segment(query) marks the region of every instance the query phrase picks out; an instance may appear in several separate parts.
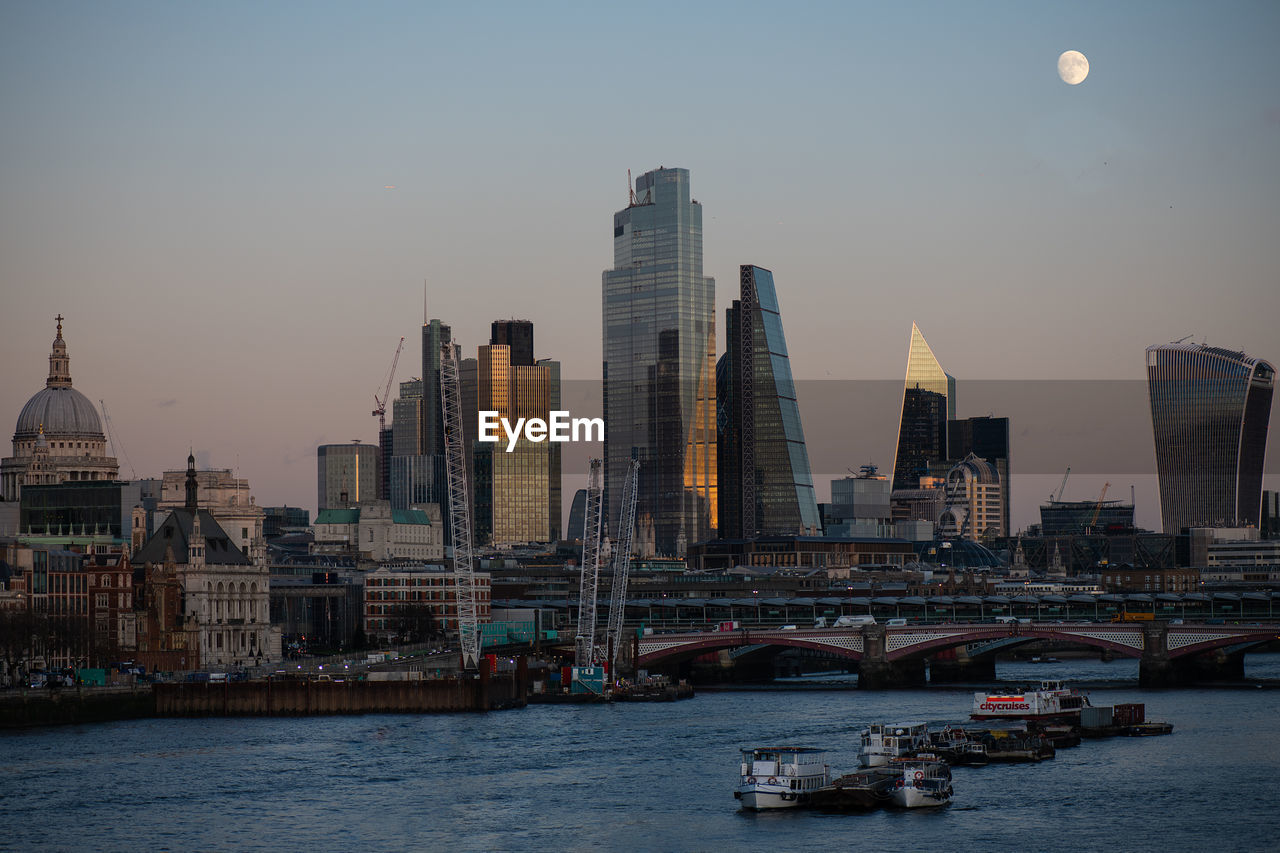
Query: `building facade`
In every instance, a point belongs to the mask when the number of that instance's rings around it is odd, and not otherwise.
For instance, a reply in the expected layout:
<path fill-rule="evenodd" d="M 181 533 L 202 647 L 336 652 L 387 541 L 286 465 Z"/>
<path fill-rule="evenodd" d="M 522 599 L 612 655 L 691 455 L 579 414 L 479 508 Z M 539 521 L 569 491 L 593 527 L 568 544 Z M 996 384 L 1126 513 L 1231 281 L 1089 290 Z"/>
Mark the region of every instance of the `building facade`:
<path fill-rule="evenodd" d="M 234 544 L 254 563 L 265 559 L 264 519 L 266 514 L 251 495 L 248 479 L 236 477 L 230 469 L 204 469 L 195 471 L 202 505 L 211 513 Z M 174 470 L 163 472 L 157 509 L 163 512 L 185 506 L 187 471 Z"/>
<path fill-rule="evenodd" d="M 1001 483 L 1003 509 L 1003 530 L 1011 531 L 1011 496 L 1009 419 L 1005 417 L 982 416 L 963 419 L 950 419 L 947 426 L 948 459 L 960 461 L 972 454 L 992 464 L 995 468 Z"/>
<path fill-rule="evenodd" d="M 561 530 L 561 445 L 548 441 L 533 442 L 521 436 L 508 451 L 508 438 L 501 434 L 499 442 L 474 442 L 472 450 L 472 490 L 476 543 L 500 546 L 558 541 Z M 534 361 L 532 323 L 525 321 L 496 321 L 490 345 L 478 347 L 475 378 L 477 411 L 494 412 L 514 425 L 519 418 L 548 420 L 551 411 L 560 409 L 559 363 L 548 359 Z"/>
<path fill-rule="evenodd" d="M 718 534 L 727 538 L 748 538 L 758 535 L 818 534 L 822 528 L 772 272 L 755 265 L 740 266 L 740 296 L 726 312 L 726 352 L 717 365 Z"/>
<path fill-rule="evenodd" d="M 956 537 L 974 540 L 988 540 L 1005 536 L 1003 496 L 999 474 L 991 462 L 971 454 L 948 472 L 946 484 L 946 507 L 939 520 L 939 534 L 944 537 Z"/>
<path fill-rule="evenodd" d="M 617 530 L 624 479 L 633 457 L 641 461 L 637 501 L 637 525 L 653 524 L 655 550 L 660 554 L 682 556 L 690 543 L 710 538 L 717 522 L 714 279 L 703 275 L 702 207 L 690 194 L 689 170 L 660 168 L 639 176 L 628 205 L 613 216 L 614 267 L 602 274 L 603 310 L 603 368 L 605 423 L 605 491 L 610 530 Z"/>
<path fill-rule="evenodd" d="M 1189 527 L 1224 527 L 1259 524 L 1264 456 L 1275 378 L 1272 364 L 1237 351 L 1195 344 L 1173 344 L 1148 347 L 1145 355 L 1154 434 L 1163 530 L 1174 535 Z"/>
<path fill-rule="evenodd" d="M 949 451 L 947 434 L 948 420 L 955 420 L 955 380 L 944 371 L 917 326 L 913 323 L 910 343 L 902 409 L 893 472 L 893 486 L 894 490 L 919 488 L 920 477 L 928 474 L 930 464 L 945 460 Z"/>
<path fill-rule="evenodd" d="M 378 469 L 379 447 L 358 443 L 321 445 L 317 449 L 317 510 L 340 508 L 365 500 L 375 499 L 378 493 Z"/>
<path fill-rule="evenodd" d="M 410 633 L 421 633 L 423 624 L 428 621 L 439 632 L 458 634 L 457 575 L 439 567 L 382 567 L 365 577 L 364 629 L 370 639 L 392 639 Z M 474 576 L 477 622 L 486 623 L 491 620 L 491 584 L 489 574 L 478 572 Z"/>
<path fill-rule="evenodd" d="M 117 480 L 119 471 L 117 460 L 107 454 L 107 440 L 95 407 L 84 394 L 72 387 L 67 347 L 62 335 L 62 317 L 58 315 L 56 336 L 49 356 L 49 370 L 45 387 L 29 399 L 19 414 L 12 441 L 12 456 L 0 460 L 0 494 L 4 501 L 18 501 L 24 484 L 54 484 L 68 482 Z"/>
<path fill-rule="evenodd" d="M 132 560 L 146 579 L 155 576 L 163 585 L 170 576 L 182 595 L 179 605 L 181 639 L 171 638 L 168 651 L 177 652 L 179 668 L 187 669 L 243 665 L 280 658 L 280 635 L 271 628 L 269 617 L 269 571 L 265 560 L 252 561 L 235 543 L 208 510 L 200 508 L 194 456 L 188 456 L 184 506 L 173 509 Z"/>
<path fill-rule="evenodd" d="M 315 522 L 312 552 L 319 554 L 344 554 L 378 562 L 398 560 L 440 561 L 444 556 L 443 532 L 438 505 L 430 504 L 423 508 L 393 509 L 388 501 L 368 501 L 347 509 L 327 509 L 318 513 Z"/>

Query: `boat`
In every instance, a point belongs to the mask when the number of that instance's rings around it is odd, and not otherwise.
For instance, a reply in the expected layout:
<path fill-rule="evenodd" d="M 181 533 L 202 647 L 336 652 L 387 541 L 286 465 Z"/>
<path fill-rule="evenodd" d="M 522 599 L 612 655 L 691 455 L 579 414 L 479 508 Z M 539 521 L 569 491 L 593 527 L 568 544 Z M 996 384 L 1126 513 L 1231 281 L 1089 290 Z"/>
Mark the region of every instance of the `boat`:
<path fill-rule="evenodd" d="M 804 747 L 767 747 L 742 749 L 741 782 L 734 792 L 734 797 L 741 801 L 743 808 L 751 810 L 790 808 L 808 803 L 812 792 L 830 784 L 830 770 L 826 763 L 824 750 Z"/>
<path fill-rule="evenodd" d="M 947 763 L 928 753 L 923 753 L 911 759 L 895 759 L 890 766 L 900 770 L 890 794 L 890 803 L 895 806 L 905 808 L 937 807 L 949 804 L 952 796 L 951 771 Z"/>
<path fill-rule="evenodd" d="M 1173 725 L 1166 722 L 1149 722 L 1134 723 L 1130 725 L 1122 726 L 1119 733 L 1125 736 L 1138 737 L 1155 736 L 1171 734 L 1173 730 Z"/>
<path fill-rule="evenodd" d="M 1045 680 L 1040 682 L 1039 689 L 1016 692 L 979 692 L 974 694 L 971 718 L 977 720 L 1068 720 L 1078 723 L 1081 709 L 1088 706 L 1088 698 L 1073 688 L 1068 688 L 1061 680 Z"/>
<path fill-rule="evenodd" d="M 930 750 L 952 766 L 984 766 L 991 762 L 986 745 L 961 728 L 948 725 L 939 732 L 931 732 L 931 745 Z"/>
<path fill-rule="evenodd" d="M 975 736 L 985 745 L 989 761 L 993 763 L 1036 762 L 1055 757 L 1056 751 L 1053 745 L 1043 734 L 1025 729 L 992 729 Z"/>
<path fill-rule="evenodd" d="M 884 766 L 864 769 L 854 773 L 843 775 L 830 784 L 813 792 L 808 805 L 812 808 L 827 811 L 847 812 L 854 811 L 867 811 L 889 805 L 895 783 L 902 778 L 897 768 Z"/>
<path fill-rule="evenodd" d="M 861 747 L 859 753 L 859 765 L 863 768 L 886 766 L 892 759 L 911 756 L 930 747 L 930 740 L 927 722 L 907 722 L 892 725 L 874 724 L 863 730 L 861 734 Z"/>

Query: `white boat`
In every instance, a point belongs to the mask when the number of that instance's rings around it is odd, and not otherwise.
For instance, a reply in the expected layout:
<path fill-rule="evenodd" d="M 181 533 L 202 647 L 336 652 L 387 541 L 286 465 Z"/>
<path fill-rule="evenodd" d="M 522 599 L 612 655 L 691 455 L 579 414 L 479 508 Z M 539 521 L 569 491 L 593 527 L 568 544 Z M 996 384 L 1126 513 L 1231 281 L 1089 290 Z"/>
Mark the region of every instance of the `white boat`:
<path fill-rule="evenodd" d="M 947 763 L 928 753 L 923 753 L 912 759 L 900 759 L 892 761 L 892 767 L 901 767 L 902 776 L 895 781 L 890 798 L 891 804 L 903 808 L 917 808 L 943 806 L 949 804 L 952 796 L 951 773 Z"/>
<path fill-rule="evenodd" d="M 974 694 L 971 718 L 977 720 L 1014 719 L 1030 720 L 1079 719 L 1081 708 L 1088 706 L 1088 699 L 1073 688 L 1067 688 L 1062 680 L 1042 680 L 1038 690 L 999 693 L 979 692 Z"/>
<path fill-rule="evenodd" d="M 886 766 L 892 759 L 912 756 L 920 750 L 927 750 L 931 744 L 927 722 L 908 722 L 890 725 L 874 724 L 861 732 L 861 747 L 859 753 L 859 765 L 864 768 Z"/>
<path fill-rule="evenodd" d="M 811 792 L 830 784 L 830 770 L 826 762 L 824 750 L 798 747 L 742 749 L 741 782 L 733 793 L 745 809 L 758 810 L 795 807 L 808 802 Z"/>

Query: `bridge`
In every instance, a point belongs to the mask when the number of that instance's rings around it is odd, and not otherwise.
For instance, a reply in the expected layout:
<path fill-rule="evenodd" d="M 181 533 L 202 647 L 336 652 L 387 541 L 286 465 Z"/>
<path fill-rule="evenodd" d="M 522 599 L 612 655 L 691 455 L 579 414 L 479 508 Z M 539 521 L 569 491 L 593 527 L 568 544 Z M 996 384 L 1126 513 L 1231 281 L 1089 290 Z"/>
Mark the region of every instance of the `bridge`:
<path fill-rule="evenodd" d="M 1145 687 L 1175 686 L 1197 680 L 1243 679 L 1243 653 L 1280 638 L 1280 624 L 1223 625 L 1219 624 L 1016 622 L 1008 622 L 890 626 L 875 624 L 851 628 L 785 629 L 773 628 L 745 628 L 729 631 L 654 634 L 635 638 L 632 651 L 635 668 L 652 668 L 676 664 L 710 652 L 748 647 L 785 647 L 807 649 L 857 662 L 860 688 L 924 685 L 926 660 L 930 662 L 934 682 L 994 679 L 996 651 L 1024 643 L 1047 640 L 1093 647 L 1113 655 L 1140 659 L 1140 684 Z"/>

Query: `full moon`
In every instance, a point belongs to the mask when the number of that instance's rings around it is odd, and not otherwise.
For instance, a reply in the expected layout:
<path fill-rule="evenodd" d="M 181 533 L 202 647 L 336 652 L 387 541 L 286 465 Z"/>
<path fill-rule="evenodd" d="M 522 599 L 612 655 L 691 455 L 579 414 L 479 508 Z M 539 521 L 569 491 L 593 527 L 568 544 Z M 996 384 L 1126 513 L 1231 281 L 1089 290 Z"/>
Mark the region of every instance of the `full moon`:
<path fill-rule="evenodd" d="M 1071 85 L 1079 84 L 1086 78 L 1089 72 L 1089 64 L 1087 58 L 1080 52 L 1073 50 L 1067 50 L 1060 55 L 1057 66 L 1060 78 L 1065 82 Z"/>

